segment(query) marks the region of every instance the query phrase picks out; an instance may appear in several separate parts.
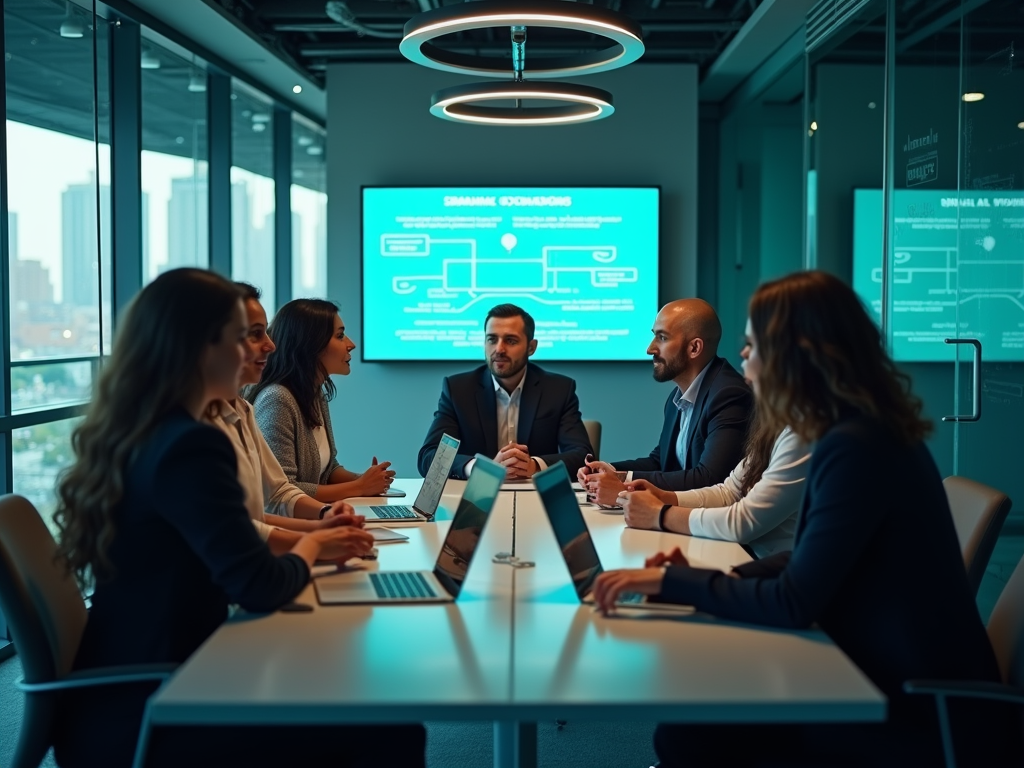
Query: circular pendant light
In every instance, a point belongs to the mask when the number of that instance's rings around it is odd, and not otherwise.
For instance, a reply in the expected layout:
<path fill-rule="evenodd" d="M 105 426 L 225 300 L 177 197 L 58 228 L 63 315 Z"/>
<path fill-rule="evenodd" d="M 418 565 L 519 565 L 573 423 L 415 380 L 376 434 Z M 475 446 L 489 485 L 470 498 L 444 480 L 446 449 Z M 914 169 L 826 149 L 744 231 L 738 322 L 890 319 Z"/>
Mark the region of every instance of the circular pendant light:
<path fill-rule="evenodd" d="M 560 125 L 592 121 L 610 116 L 614 111 L 611 94 L 601 89 L 560 82 L 485 82 L 454 86 L 434 93 L 430 110 L 433 115 L 452 121 L 487 125 L 526 126 Z M 552 102 L 552 106 L 522 107 L 519 103 L 526 100 Z M 516 100 L 518 106 L 488 106 L 479 102 Z"/>
<path fill-rule="evenodd" d="M 505 77 L 509 72 L 508 61 L 496 57 L 478 56 L 449 51 L 432 44 L 438 37 L 470 30 L 498 27 L 544 27 L 571 30 L 605 37 L 611 45 L 597 51 L 559 57 L 543 57 L 531 59 L 528 74 L 531 79 L 577 76 L 616 69 L 636 61 L 644 52 L 641 26 L 625 15 L 592 5 L 561 0 L 480 0 L 441 7 L 418 14 L 405 25 L 404 36 L 399 46 L 402 54 L 412 62 L 443 71 L 478 76 Z"/>

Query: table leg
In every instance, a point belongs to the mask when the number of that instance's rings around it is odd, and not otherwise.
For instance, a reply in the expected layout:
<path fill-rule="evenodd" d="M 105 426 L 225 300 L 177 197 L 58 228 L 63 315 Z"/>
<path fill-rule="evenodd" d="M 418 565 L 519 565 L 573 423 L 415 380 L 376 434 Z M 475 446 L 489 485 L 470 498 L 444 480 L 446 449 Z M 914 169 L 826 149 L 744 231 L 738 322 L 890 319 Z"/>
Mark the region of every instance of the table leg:
<path fill-rule="evenodd" d="M 533 722 L 503 721 L 494 721 L 494 768 L 537 768 L 537 724 Z"/>

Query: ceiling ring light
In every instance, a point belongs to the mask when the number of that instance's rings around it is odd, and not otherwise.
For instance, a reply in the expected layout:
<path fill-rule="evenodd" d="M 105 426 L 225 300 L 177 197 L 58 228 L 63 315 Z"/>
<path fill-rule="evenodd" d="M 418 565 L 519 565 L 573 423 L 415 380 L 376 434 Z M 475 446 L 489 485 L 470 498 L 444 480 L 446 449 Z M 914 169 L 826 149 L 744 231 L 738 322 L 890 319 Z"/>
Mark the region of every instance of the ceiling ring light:
<path fill-rule="evenodd" d="M 593 121 L 610 116 L 614 111 L 611 94 L 604 90 L 574 84 L 550 82 L 484 82 L 455 86 L 440 90 L 433 96 L 430 111 L 435 116 L 458 122 L 501 126 L 560 125 Z M 486 106 L 479 103 L 496 100 L 537 101 L 563 102 L 561 106 L 528 107 L 508 107 Z"/>
<path fill-rule="evenodd" d="M 505 59 L 452 52 L 431 43 L 440 36 L 471 30 L 498 27 L 543 27 L 572 30 L 603 37 L 611 41 L 610 46 L 597 51 L 568 56 L 531 58 L 527 74 L 532 79 L 578 76 L 611 70 L 631 64 L 643 55 L 642 27 L 625 15 L 592 5 L 561 0 L 480 0 L 441 7 L 418 14 L 405 25 L 404 36 L 400 43 L 400 52 L 413 63 L 444 71 L 475 76 L 508 77 L 510 63 Z"/>

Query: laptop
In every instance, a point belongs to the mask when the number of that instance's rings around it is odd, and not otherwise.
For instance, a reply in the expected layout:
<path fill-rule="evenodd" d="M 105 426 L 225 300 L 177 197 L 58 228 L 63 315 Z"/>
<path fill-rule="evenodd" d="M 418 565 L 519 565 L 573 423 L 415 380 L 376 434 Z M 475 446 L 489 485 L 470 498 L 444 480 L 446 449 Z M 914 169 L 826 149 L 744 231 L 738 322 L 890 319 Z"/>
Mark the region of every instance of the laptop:
<path fill-rule="evenodd" d="M 458 451 L 460 440 L 447 434 L 443 434 L 420 490 L 413 505 L 382 505 L 366 506 L 354 505 L 355 513 L 365 516 L 368 521 L 376 520 L 426 522 L 433 520 L 447 480 Z"/>
<path fill-rule="evenodd" d="M 453 602 L 459 595 L 491 511 L 499 494 L 505 472 L 505 468 L 479 454 L 432 571 L 391 572 L 373 571 L 354 571 L 318 578 L 314 582 L 320 604 L 435 603 Z"/>
<path fill-rule="evenodd" d="M 592 590 L 597 577 L 604 571 L 564 463 L 559 462 L 533 476 L 533 482 L 538 491 L 579 599 L 585 603 L 593 603 Z M 678 604 L 649 601 L 647 596 L 635 593 L 622 593 L 615 606 L 693 613 L 692 607 Z"/>

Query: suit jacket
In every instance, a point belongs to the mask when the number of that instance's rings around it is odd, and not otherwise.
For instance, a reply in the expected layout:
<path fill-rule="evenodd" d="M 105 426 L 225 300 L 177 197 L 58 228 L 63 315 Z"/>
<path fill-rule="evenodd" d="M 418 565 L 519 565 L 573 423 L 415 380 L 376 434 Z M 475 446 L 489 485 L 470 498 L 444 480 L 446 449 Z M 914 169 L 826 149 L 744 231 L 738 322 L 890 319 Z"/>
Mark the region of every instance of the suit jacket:
<path fill-rule="evenodd" d="M 673 402 L 674 389 L 665 403 L 663 426 L 659 442 L 647 457 L 610 463 L 618 470 L 632 471 L 634 479 L 646 479 L 662 489 L 683 491 L 711 486 L 723 482 L 744 457 L 744 445 L 753 408 L 753 397 L 750 389 L 742 377 L 724 358 L 716 357 L 710 364 L 699 389 L 688 426 L 686 466 L 680 466 L 675 448 L 679 432 L 680 412 Z"/>
<path fill-rule="evenodd" d="M 676 567 L 667 570 L 660 597 L 730 619 L 787 628 L 805 628 L 816 622 L 890 699 L 890 724 L 917 732 L 934 727 L 936 707 L 929 697 L 906 697 L 901 683 L 912 678 L 1000 680 L 996 662 L 967 579 L 959 544 L 940 475 L 925 444 L 901 445 L 881 423 L 852 413 L 822 436 L 813 452 L 792 553 L 779 553 L 738 568 L 741 580 L 717 571 Z M 982 705 L 968 702 L 975 711 Z"/>
<path fill-rule="evenodd" d="M 587 454 L 593 452 L 581 418 L 574 380 L 568 377 L 547 372 L 535 364 L 528 363 L 525 383 L 521 398 L 516 441 L 528 446 L 531 454 L 544 460 L 549 465 L 562 460 L 572 476 L 583 466 Z M 418 468 L 421 475 L 426 475 L 442 436 L 445 432 L 462 441 L 450 474 L 452 478 L 466 479 L 465 467 L 477 453 L 493 458 L 498 451 L 497 406 L 493 378 L 487 366 L 481 366 L 475 370 L 444 379 L 437 411 L 418 456 Z"/>
<path fill-rule="evenodd" d="M 114 512 L 115 534 L 108 553 L 115 570 L 111 579 L 97 583 L 87 624 L 74 665 L 75 669 L 146 663 L 183 663 L 225 619 L 230 602 L 256 612 L 270 611 L 293 599 L 309 581 L 307 564 L 296 555 L 273 556 L 251 524 L 237 476 L 236 456 L 228 438 L 217 428 L 194 420 L 186 411 L 177 408 L 163 420 L 126 469 L 123 499 Z M 60 765 L 130 765 L 146 698 L 157 684 L 117 685 L 70 692 L 62 701 L 56 748 Z"/>

